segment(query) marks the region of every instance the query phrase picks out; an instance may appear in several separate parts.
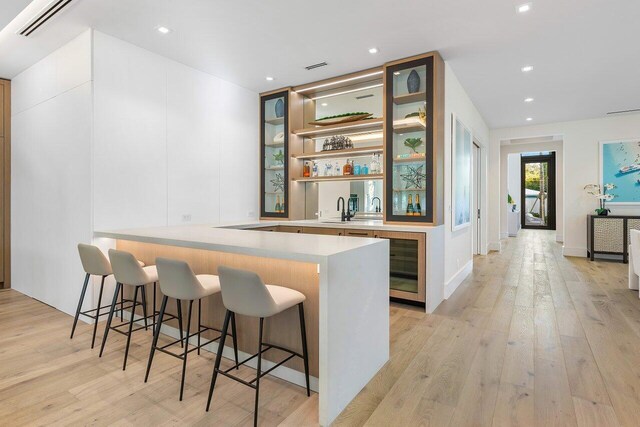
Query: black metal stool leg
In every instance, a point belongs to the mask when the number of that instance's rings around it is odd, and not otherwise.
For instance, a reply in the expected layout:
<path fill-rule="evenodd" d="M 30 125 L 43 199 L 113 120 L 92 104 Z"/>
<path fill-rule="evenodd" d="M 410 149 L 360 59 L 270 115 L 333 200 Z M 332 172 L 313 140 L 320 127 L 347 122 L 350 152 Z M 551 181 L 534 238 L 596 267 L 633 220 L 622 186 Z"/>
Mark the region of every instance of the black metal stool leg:
<path fill-rule="evenodd" d="M 197 348 L 197 354 L 200 355 L 201 337 L 201 314 L 202 310 L 201 305 L 202 305 L 202 301 L 200 298 L 198 301 L 198 327 Z"/>
<path fill-rule="evenodd" d="M 134 321 L 138 290 L 139 286 L 135 286 L 133 302 L 132 308 L 127 337 L 124 359 L 123 364 L 123 371 L 126 370 L 126 366 L 128 355 L 130 343 Z"/>
<path fill-rule="evenodd" d="M 119 291 L 121 290 L 122 284 L 118 282 L 115 289 L 113 300 L 109 313 L 102 341 L 101 348 L 99 355 L 100 358 L 103 353 L 107 339 L 109 330 L 110 329 L 114 313 L 116 309 L 118 298 Z"/>
<path fill-rule="evenodd" d="M 232 312 L 231 322 L 232 332 L 232 338 L 234 349 L 234 353 L 236 366 L 236 370 L 239 370 L 238 345 L 237 347 L 237 336 L 236 327 L 235 314 L 236 313 Z"/>
<path fill-rule="evenodd" d="M 183 328 L 182 317 L 181 300 L 177 299 L 176 300 L 178 317 L 179 331 L 180 343 L 182 349 L 183 343 Z"/>
<path fill-rule="evenodd" d="M 207 413 L 209 411 L 213 393 L 219 369 L 220 365 L 225 341 L 231 315 L 231 312 L 227 309 L 224 321 L 222 330 L 215 362 L 213 372 L 209 393 L 208 398 L 206 409 Z"/>
<path fill-rule="evenodd" d="M 164 296 L 162 301 L 161 306 L 160 312 L 158 317 L 158 321 L 155 327 L 154 336 L 151 348 L 144 382 L 146 383 L 148 379 L 150 372 L 155 351 L 158 341 L 165 310 L 168 301 L 168 297 Z"/>
<path fill-rule="evenodd" d="M 146 289 L 146 285 L 140 286 L 141 290 L 141 297 L 143 314 L 144 320 L 145 330 L 148 330 L 147 311 Z"/>
<path fill-rule="evenodd" d="M 100 310 L 104 284 L 106 276 L 102 276 L 102 278 L 99 293 L 95 316 L 95 320 L 92 339 L 91 348 L 92 349 L 94 348 L 96 333 L 100 315 Z"/>
<path fill-rule="evenodd" d="M 156 300 L 157 282 L 154 282 L 153 285 L 153 310 L 152 308 L 153 316 L 153 324 L 155 328 L 156 320 Z"/>
<path fill-rule="evenodd" d="M 308 355 L 307 341 L 306 334 L 306 328 L 304 314 L 304 310 L 303 303 L 298 303 L 299 310 L 300 322 L 301 336 L 303 351 L 303 358 L 305 373 L 306 384 L 307 392 L 307 396 L 310 396 L 309 370 Z"/>
<path fill-rule="evenodd" d="M 90 274 L 87 273 L 84 282 L 77 308 L 74 320 L 70 337 L 70 339 L 72 339 L 75 331 L 84 300 L 90 277 Z"/>
<path fill-rule="evenodd" d="M 120 291 L 120 318 L 121 322 L 124 322 L 124 316 L 123 318 L 124 308 L 124 288 L 125 287 L 121 286 Z"/>
<path fill-rule="evenodd" d="M 189 303 L 187 323 L 186 336 L 184 347 L 183 364 L 181 383 L 180 392 L 180 401 L 182 401 L 186 371 L 187 364 L 188 348 L 188 342 L 190 330 L 191 318 L 192 314 L 193 300 L 190 300 Z"/>
<path fill-rule="evenodd" d="M 258 426 L 257 425 L 258 419 L 259 397 L 259 388 L 261 372 L 261 364 L 262 344 L 263 328 L 264 318 L 261 317 L 259 327 L 259 346 L 257 360 L 257 375 L 255 387 L 256 392 L 255 395 L 254 421 L 254 427 Z"/>

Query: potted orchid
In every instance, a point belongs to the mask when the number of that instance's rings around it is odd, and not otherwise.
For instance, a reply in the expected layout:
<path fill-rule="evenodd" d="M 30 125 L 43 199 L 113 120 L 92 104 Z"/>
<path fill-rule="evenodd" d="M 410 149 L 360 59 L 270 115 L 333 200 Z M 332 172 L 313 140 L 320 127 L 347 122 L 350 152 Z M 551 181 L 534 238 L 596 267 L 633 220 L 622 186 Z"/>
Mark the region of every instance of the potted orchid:
<path fill-rule="evenodd" d="M 596 214 L 600 216 L 606 216 L 610 213 L 610 209 L 606 209 L 606 202 L 610 201 L 616 197 L 616 195 L 607 192 L 617 188 L 615 184 L 607 183 L 602 186 L 602 187 L 598 184 L 590 184 L 585 186 L 584 189 L 588 194 L 593 196 L 598 199 L 599 203 L 599 208 L 595 209 Z"/>

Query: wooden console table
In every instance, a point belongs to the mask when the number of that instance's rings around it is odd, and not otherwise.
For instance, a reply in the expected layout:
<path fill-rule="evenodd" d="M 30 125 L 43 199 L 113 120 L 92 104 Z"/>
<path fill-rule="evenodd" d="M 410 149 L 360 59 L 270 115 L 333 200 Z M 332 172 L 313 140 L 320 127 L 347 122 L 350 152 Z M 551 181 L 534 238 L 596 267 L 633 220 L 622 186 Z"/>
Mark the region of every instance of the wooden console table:
<path fill-rule="evenodd" d="M 640 216 L 612 215 L 605 216 L 593 215 L 587 215 L 587 256 L 593 261 L 598 254 L 615 255 L 622 256 L 621 260 L 624 264 L 628 262 L 628 245 L 630 232 L 631 228 L 640 230 Z"/>

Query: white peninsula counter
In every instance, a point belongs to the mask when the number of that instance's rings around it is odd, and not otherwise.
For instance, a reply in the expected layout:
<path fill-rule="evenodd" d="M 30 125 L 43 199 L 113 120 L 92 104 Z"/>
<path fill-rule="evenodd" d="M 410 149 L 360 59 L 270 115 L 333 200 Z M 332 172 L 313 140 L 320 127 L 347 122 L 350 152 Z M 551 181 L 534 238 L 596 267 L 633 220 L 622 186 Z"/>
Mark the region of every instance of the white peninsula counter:
<path fill-rule="evenodd" d="M 312 388 L 319 393 L 319 424 L 329 425 L 389 359 L 389 242 L 383 239 L 285 233 L 275 233 L 200 225 L 149 228 L 94 232 L 101 247 L 115 247 L 129 251 L 147 264 L 154 264 L 157 255 L 187 260 L 197 274 L 205 273 L 216 274 L 219 264 L 256 271 L 267 283 L 277 284 L 298 290 L 306 295 L 305 309 L 312 381 Z M 296 314 L 292 310 L 267 321 L 266 340 L 298 350 L 301 348 Z M 239 349 L 247 355 L 257 351 L 257 324 L 255 320 L 238 316 Z M 218 294 L 203 303 L 203 323 L 220 328 L 225 311 Z M 305 384 L 302 364 L 297 360 L 292 360 L 271 373 L 299 385 Z M 281 360 L 276 353 L 275 361 Z"/>

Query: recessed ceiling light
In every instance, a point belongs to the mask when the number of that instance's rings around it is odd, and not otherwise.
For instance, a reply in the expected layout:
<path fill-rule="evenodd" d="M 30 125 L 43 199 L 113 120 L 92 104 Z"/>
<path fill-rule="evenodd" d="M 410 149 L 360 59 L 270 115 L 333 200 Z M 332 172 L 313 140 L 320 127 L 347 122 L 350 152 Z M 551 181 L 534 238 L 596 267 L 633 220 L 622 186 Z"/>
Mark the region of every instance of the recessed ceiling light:
<path fill-rule="evenodd" d="M 526 73 L 532 71 L 534 67 L 531 65 L 526 65 L 521 68 L 521 71 Z"/>
<path fill-rule="evenodd" d="M 328 103 L 321 103 L 321 106 L 324 107 L 328 106 Z"/>
<path fill-rule="evenodd" d="M 273 81 L 274 79 L 273 77 L 267 76 L 266 79 L 268 81 Z"/>
<path fill-rule="evenodd" d="M 375 47 L 373 47 L 369 49 L 369 52 L 370 54 L 374 54 L 378 53 L 378 49 Z"/>
<path fill-rule="evenodd" d="M 163 26 L 159 26 L 158 28 L 157 26 L 157 31 L 161 33 L 162 34 L 169 34 L 171 31 L 172 30 L 168 28 Z"/>
<path fill-rule="evenodd" d="M 529 98 L 525 98 L 524 101 L 526 103 L 530 103 L 534 101 L 534 98 L 528 97 Z"/>
<path fill-rule="evenodd" d="M 530 117 L 529 117 L 525 119 L 527 120 L 525 121 L 531 121 L 534 119 Z"/>
<path fill-rule="evenodd" d="M 516 8 L 518 13 L 525 13 L 531 10 L 532 4 L 533 3 L 527 3 L 517 6 L 517 8 Z"/>

